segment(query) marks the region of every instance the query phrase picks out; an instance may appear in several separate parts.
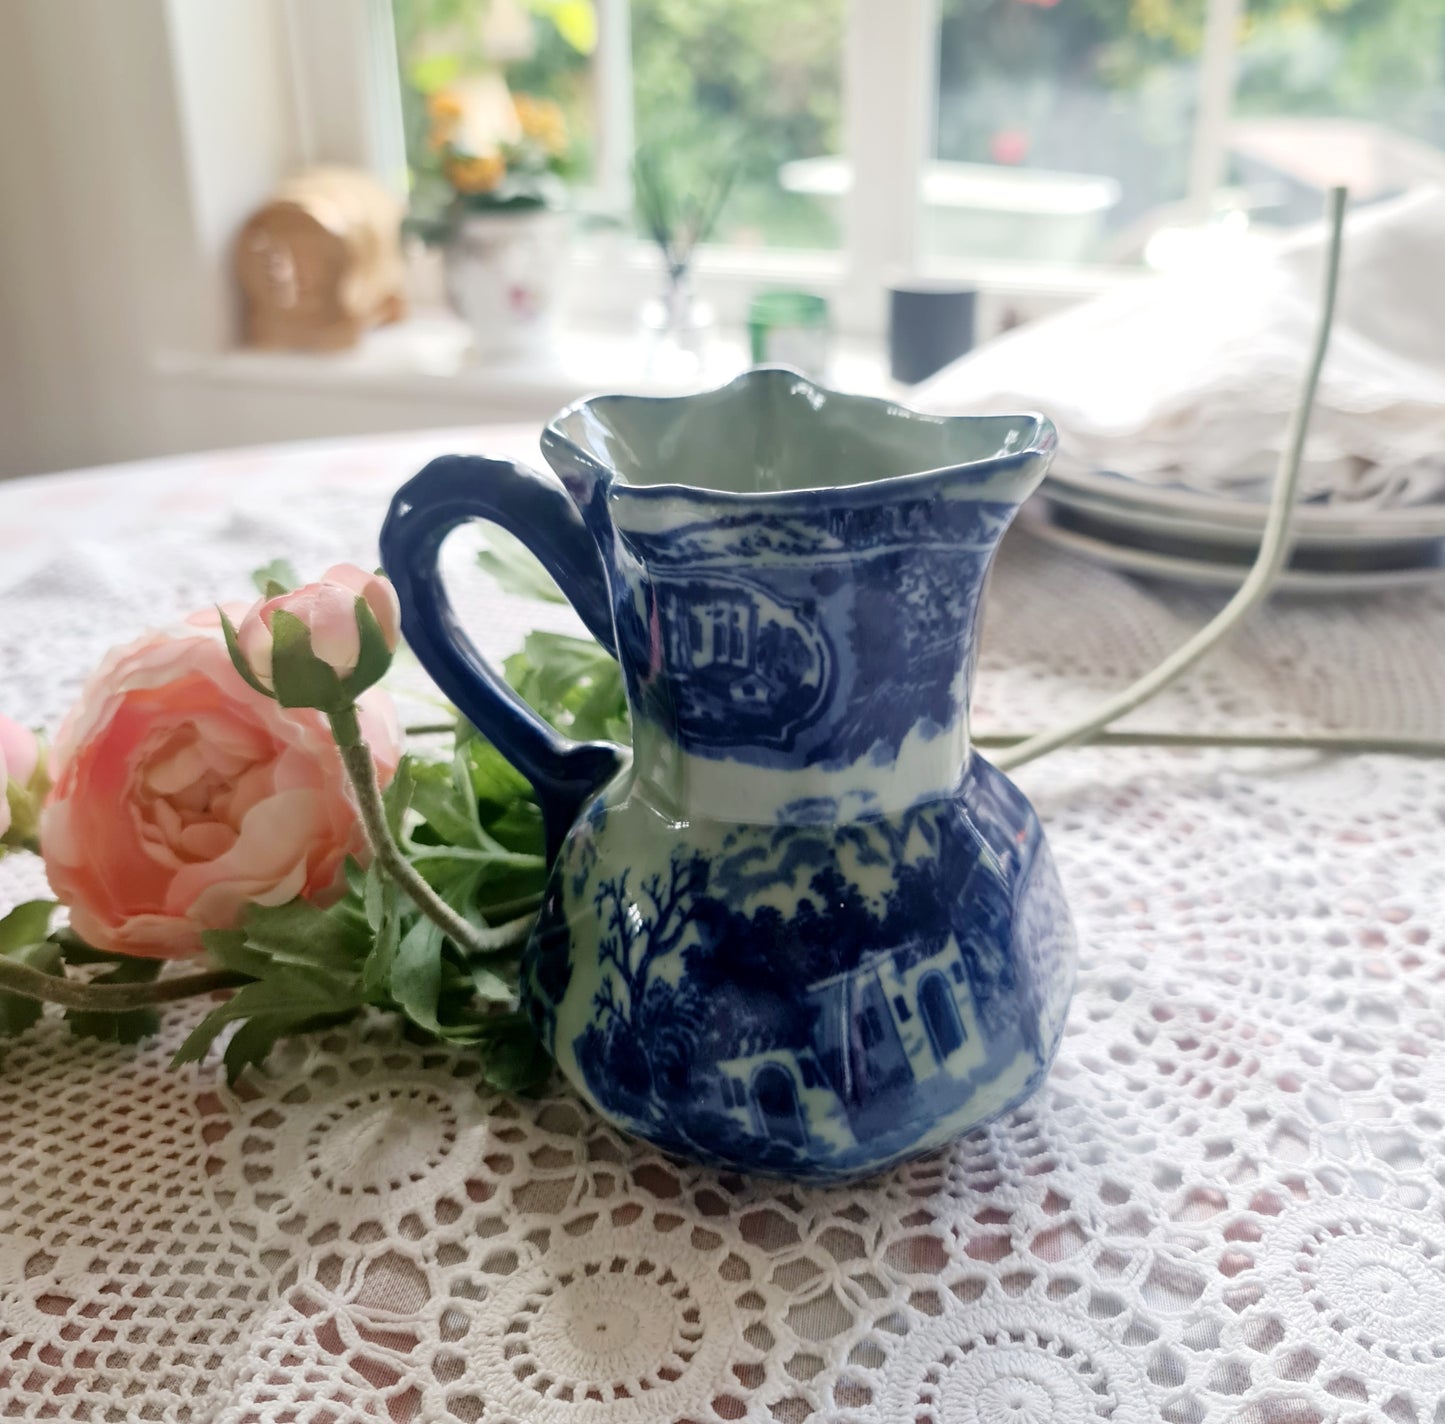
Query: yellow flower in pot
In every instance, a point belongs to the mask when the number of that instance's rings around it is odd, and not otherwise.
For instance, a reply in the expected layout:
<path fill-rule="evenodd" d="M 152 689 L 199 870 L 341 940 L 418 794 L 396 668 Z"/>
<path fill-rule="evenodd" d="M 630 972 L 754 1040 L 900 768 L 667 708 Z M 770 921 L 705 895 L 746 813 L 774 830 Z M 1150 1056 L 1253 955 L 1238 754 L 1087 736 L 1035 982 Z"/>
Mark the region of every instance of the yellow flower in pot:
<path fill-rule="evenodd" d="M 506 177 L 507 163 L 499 151 L 482 155 L 453 154 L 447 158 L 444 169 L 446 177 L 458 194 L 470 195 L 494 192 Z"/>
<path fill-rule="evenodd" d="M 538 145 L 552 158 L 566 158 L 569 146 L 569 138 L 565 119 L 560 108 L 555 102 L 523 94 L 514 96 L 514 106 L 524 139 Z"/>
<path fill-rule="evenodd" d="M 547 99 L 511 94 L 499 69 L 464 78 L 428 96 L 429 146 L 451 195 L 445 212 L 429 225 L 432 236 L 445 246 L 447 287 L 453 306 L 473 329 L 475 347 L 482 355 L 543 354 L 550 345 L 557 319 L 568 232 L 563 179 L 570 155 L 567 126 L 560 107 Z"/>

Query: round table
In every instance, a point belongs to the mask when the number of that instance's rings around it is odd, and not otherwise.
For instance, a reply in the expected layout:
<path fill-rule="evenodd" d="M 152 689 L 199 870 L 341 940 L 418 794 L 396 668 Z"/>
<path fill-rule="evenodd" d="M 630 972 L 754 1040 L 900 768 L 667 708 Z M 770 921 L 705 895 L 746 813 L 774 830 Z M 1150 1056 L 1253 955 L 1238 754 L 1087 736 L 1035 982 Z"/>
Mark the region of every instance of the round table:
<path fill-rule="evenodd" d="M 0 1416 L 7 1418 L 250 1421 L 919 1421 L 953 1424 L 1445 1420 L 1445 763 L 1396 757 L 1276 752 L 1087 749 L 1036 762 L 1018 777 L 1043 817 L 1079 923 L 1083 961 L 1066 1040 L 1047 1086 L 1023 1109 L 937 1154 L 860 1186 L 818 1191 L 679 1165 L 609 1129 L 560 1086 L 531 1101 L 482 1090 L 468 1053 L 410 1042 L 378 1017 L 290 1043 L 229 1089 L 215 1059 L 175 1072 L 166 1063 L 200 1008 L 174 1006 L 158 1039 L 134 1047 L 75 1040 L 53 1016 L 5 1045 L 0 1082 Z M 369 563 L 389 491 L 433 455 L 455 449 L 532 456 L 534 430 L 434 433 L 198 456 L 0 485 L 0 711 L 53 727 L 106 646 L 248 589 L 248 571 L 278 555 L 313 573 L 341 558 Z M 1334 602 L 1276 599 L 1207 664 L 1130 722 L 1147 727 L 1445 733 L 1445 590 Z M 1027 729 L 1054 722 L 1148 668 L 1219 606 L 1216 595 L 1140 585 L 1018 538 L 1008 541 L 992 583 L 975 725 Z M 529 626 L 578 627 L 566 609 L 515 602 L 488 585 L 460 539 L 449 563 L 485 645 L 500 652 Z M 36 861 L 15 855 L 0 863 L 0 908 L 44 890 Z"/>

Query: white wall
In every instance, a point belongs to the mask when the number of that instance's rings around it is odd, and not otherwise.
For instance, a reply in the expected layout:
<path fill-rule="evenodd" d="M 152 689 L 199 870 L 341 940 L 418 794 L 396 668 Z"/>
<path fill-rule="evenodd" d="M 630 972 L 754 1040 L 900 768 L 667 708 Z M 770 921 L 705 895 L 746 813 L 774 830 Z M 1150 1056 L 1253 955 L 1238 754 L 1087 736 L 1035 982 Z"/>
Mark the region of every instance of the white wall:
<path fill-rule="evenodd" d="M 0 6 L 0 421 L 0 475 L 125 459 L 207 442 L 152 367 L 152 353 L 166 346 L 213 350 L 230 338 L 233 316 L 226 267 L 234 227 L 292 163 L 278 16 L 269 0 L 10 0 Z"/>
<path fill-rule="evenodd" d="M 463 396 L 330 392 L 189 379 L 160 369 L 161 353 L 222 351 L 233 337 L 236 312 L 230 261 L 232 237 L 245 217 L 302 158 L 307 135 L 296 113 L 287 45 L 290 0 L 0 0 L 0 477 L 197 449 L 282 439 L 462 423 L 475 403 Z M 345 160 L 345 134 L 310 135 L 314 157 Z M 370 0 L 324 0 L 324 4 L 366 6 Z M 358 147 L 375 141 L 358 127 Z"/>
<path fill-rule="evenodd" d="M 146 335 L 185 319 L 194 308 L 194 269 L 187 259 L 186 210 L 162 5 L 156 0 L 129 0 L 120 6 L 75 0 L 10 0 L 0 7 L 0 415 L 4 429 L 0 473 L 17 473 L 145 453 L 154 447 L 154 390 L 141 358 Z"/>

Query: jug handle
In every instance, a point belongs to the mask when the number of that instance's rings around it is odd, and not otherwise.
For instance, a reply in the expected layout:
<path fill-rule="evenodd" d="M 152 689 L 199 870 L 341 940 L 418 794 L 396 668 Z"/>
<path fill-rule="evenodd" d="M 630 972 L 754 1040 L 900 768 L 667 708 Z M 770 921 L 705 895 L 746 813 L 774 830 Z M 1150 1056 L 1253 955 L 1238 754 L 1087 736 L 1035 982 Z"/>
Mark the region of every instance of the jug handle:
<path fill-rule="evenodd" d="M 626 753 L 609 742 L 575 742 L 561 735 L 526 703 L 479 652 L 462 627 L 445 589 L 438 564 L 442 542 L 453 529 L 475 518 L 494 522 L 521 540 L 542 563 L 592 634 L 615 657 L 615 644 L 609 592 L 600 555 L 578 511 L 558 479 L 511 461 L 473 456 L 446 456 L 434 459 L 394 495 L 380 537 L 382 563 L 397 592 L 402 612 L 402 633 L 424 669 L 461 712 L 533 786 L 543 813 L 550 862 L 584 801 L 623 765 Z"/>

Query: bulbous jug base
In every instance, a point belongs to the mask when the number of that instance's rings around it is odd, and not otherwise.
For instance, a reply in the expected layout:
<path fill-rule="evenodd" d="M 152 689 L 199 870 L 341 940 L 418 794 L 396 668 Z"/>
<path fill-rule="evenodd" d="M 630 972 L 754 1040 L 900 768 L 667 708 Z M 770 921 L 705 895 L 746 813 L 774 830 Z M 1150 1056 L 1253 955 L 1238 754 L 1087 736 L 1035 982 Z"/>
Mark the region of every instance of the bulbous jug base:
<path fill-rule="evenodd" d="M 1056 871 L 1036 815 L 1007 777 L 975 755 L 956 793 L 897 814 L 822 824 L 670 823 L 620 781 L 597 796 L 564 842 L 523 967 L 523 993 L 534 1022 L 566 1075 L 605 1118 L 668 1152 L 723 1168 L 822 1182 L 862 1177 L 941 1145 L 1017 1105 L 1040 1087 L 1059 1044 L 1076 971 L 1076 941 Z"/>

